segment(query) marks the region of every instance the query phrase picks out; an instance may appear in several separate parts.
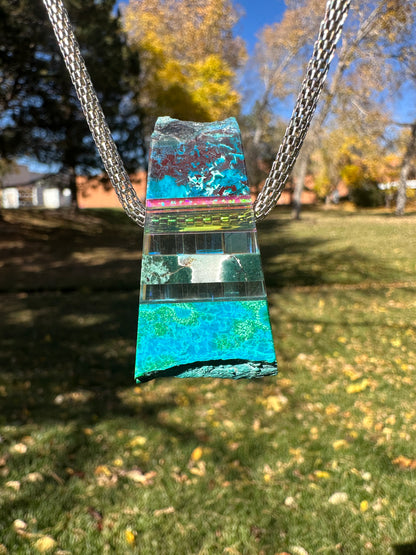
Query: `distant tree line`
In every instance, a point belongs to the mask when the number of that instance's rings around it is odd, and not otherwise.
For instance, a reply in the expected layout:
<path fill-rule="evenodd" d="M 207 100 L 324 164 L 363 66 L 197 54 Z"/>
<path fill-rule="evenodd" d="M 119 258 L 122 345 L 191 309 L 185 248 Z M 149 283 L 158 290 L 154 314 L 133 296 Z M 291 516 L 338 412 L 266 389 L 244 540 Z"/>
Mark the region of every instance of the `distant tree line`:
<path fill-rule="evenodd" d="M 163 115 L 198 121 L 217 120 L 233 115 L 238 118 L 242 131 L 249 177 L 254 189 L 260 185 L 267 175 L 288 121 L 277 115 L 282 104 L 293 102 L 302 80 L 325 8 L 325 0 L 286 0 L 287 8 L 281 21 L 272 22 L 260 31 L 254 55 L 248 59 L 243 39 L 235 35 L 235 26 L 241 14 L 232 0 L 131 0 L 120 15 L 113 0 L 65 0 L 66 5 L 94 84 L 124 161 L 130 172 L 144 165 L 146 148 L 156 116 Z M 410 191 L 406 191 L 406 181 L 415 176 L 416 112 L 409 110 L 407 120 L 396 121 L 392 104 L 404 90 L 416 92 L 416 0 L 353 0 L 350 14 L 313 122 L 292 177 L 295 217 L 300 217 L 301 195 L 307 174 L 312 174 L 316 193 L 323 199 L 331 197 L 340 179 L 349 187 L 351 200 L 364 204 L 377 204 L 383 200 L 376 183 L 398 181 L 397 214 L 403 214 Z M 75 174 L 99 173 L 101 165 L 59 52 L 41 0 L 0 0 L 0 173 L 6 170 L 8 162 L 25 155 L 58 167 L 73 176 L 72 187 L 75 199 Z"/>
<path fill-rule="evenodd" d="M 71 176 L 72 199 L 76 202 L 75 175 L 96 173 L 101 164 L 54 36 L 42 0 L 0 0 L 0 157 L 4 160 L 10 160 L 23 155 L 31 157 L 45 164 L 52 164 Z M 140 72 L 139 58 L 127 43 L 119 13 L 114 13 L 115 0 L 67 0 L 66 3 L 77 38 L 103 108 L 126 165 L 132 171 L 144 162 L 142 127 L 142 116 L 139 99 L 138 76 Z"/>

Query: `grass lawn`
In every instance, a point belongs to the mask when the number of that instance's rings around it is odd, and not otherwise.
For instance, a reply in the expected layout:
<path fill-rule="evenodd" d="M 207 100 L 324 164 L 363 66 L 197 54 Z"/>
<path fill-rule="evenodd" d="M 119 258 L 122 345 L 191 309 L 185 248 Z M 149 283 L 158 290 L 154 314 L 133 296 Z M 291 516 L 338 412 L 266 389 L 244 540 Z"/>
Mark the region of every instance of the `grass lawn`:
<path fill-rule="evenodd" d="M 133 379 L 141 232 L 119 211 L 84 211 L 78 217 L 51 212 L 2 212 L 0 223 L 0 553 L 108 554 L 264 554 L 416 554 L 416 213 L 400 219 L 382 213 L 305 212 L 300 222 L 291 222 L 288 212 L 278 211 L 258 227 L 280 371 L 279 376 L 255 381 L 161 379 L 136 388 Z"/>

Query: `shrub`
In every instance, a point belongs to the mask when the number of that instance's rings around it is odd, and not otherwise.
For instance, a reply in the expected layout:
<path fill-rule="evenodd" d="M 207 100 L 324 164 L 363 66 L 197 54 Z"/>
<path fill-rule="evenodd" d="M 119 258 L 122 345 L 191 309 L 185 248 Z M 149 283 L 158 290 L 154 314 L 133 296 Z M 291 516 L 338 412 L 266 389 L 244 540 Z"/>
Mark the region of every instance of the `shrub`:
<path fill-rule="evenodd" d="M 375 207 L 384 205 L 385 201 L 385 193 L 379 189 L 376 182 L 370 180 L 366 180 L 355 186 L 351 188 L 350 193 L 350 199 L 356 206 L 361 207 Z"/>

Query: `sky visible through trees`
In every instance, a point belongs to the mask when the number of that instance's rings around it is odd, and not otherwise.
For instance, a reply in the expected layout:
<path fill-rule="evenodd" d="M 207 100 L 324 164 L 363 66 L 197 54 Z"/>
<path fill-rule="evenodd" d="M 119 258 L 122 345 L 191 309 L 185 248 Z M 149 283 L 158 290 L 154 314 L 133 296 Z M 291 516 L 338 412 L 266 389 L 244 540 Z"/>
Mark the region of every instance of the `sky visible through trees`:
<path fill-rule="evenodd" d="M 197 121 L 209 121 L 237 115 L 243 136 L 251 182 L 259 185 L 265 177 L 293 108 L 325 7 L 325 0 L 306 0 L 298 3 L 291 0 L 205 0 L 161 3 L 164 8 L 158 12 L 158 0 L 152 2 L 124 1 L 116 2 L 113 10 L 120 9 L 129 42 L 141 62 L 141 74 L 137 82 L 140 88 L 138 101 L 143 111 L 144 138 L 148 139 L 156 117 L 162 115 Z M 381 148 L 388 148 L 390 129 L 394 129 L 397 157 L 403 149 L 397 141 L 406 136 L 405 128 L 415 122 L 416 88 L 409 72 L 399 68 L 406 62 L 399 52 L 405 52 L 414 15 L 415 5 L 409 1 L 409 14 L 405 15 L 403 5 L 369 0 L 362 4 L 354 2 L 317 111 L 329 112 L 320 124 L 315 116 L 315 127 L 321 127 L 325 119 L 332 129 L 346 127 L 342 122 L 352 109 L 349 119 L 357 122 L 348 131 L 351 136 L 338 141 L 339 150 L 352 139 L 356 143 L 359 137 L 367 136 Z M 379 14 L 369 27 L 373 29 L 367 39 L 365 33 L 356 43 L 351 39 L 372 11 Z M 332 183 L 340 177 L 339 168 L 328 168 L 322 181 Z M 370 153 L 363 150 L 359 166 L 368 169 Z M 309 134 L 310 150 L 325 147 Z M 371 174 L 371 180 L 385 183 L 387 175 Z M 377 113 L 383 116 L 384 128 L 376 131 L 374 124 L 382 122 Z M 350 151 L 341 165 L 353 164 Z M 346 47 L 354 53 L 353 58 L 344 59 Z M 182 28 L 181 39 L 177 42 L 178 32 L 170 32 L 175 28 Z M 332 89 L 331 100 L 328 105 L 324 97 Z M 305 171 L 310 171 L 309 162 L 304 161 Z M 391 33 L 387 33 L 383 25 L 391 26 Z M 207 15 L 197 23 L 205 9 Z M 295 180 L 302 181 L 301 177 L 295 173 Z"/>
<path fill-rule="evenodd" d="M 284 0 L 238 0 L 233 2 L 236 7 L 241 11 L 242 15 L 235 27 L 235 34 L 242 37 L 246 44 L 247 51 L 250 56 L 253 54 L 258 34 L 265 25 L 269 25 L 273 23 L 280 22 L 287 7 Z M 394 108 L 394 112 L 398 120 L 405 122 L 409 121 L 412 116 L 411 111 L 416 103 L 415 93 L 410 87 L 405 85 L 402 89 L 400 94 L 397 98 Z M 290 116 L 292 105 L 290 102 L 284 102 L 278 107 L 282 117 L 287 118 Z M 252 101 L 249 94 L 242 107 L 244 113 L 249 111 L 252 106 Z M 125 1 L 120 1 L 116 4 L 122 9 L 128 3 Z M 242 75 L 242 86 L 244 87 L 246 76 Z M 316 28 L 316 37 L 318 32 Z"/>

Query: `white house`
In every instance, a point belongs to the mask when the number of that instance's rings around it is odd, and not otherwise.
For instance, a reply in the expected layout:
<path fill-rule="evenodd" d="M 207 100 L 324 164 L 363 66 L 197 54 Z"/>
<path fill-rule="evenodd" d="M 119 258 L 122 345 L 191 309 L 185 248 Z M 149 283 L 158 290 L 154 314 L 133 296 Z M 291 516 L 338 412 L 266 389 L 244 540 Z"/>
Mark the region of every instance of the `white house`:
<path fill-rule="evenodd" d="M 71 205 L 71 192 L 67 185 L 68 183 L 68 177 L 64 174 L 44 174 L 30 171 L 27 166 L 19 165 L 15 170 L 1 177 L 0 178 L 0 206 L 3 208 L 21 208 L 38 207 L 54 209 Z"/>

